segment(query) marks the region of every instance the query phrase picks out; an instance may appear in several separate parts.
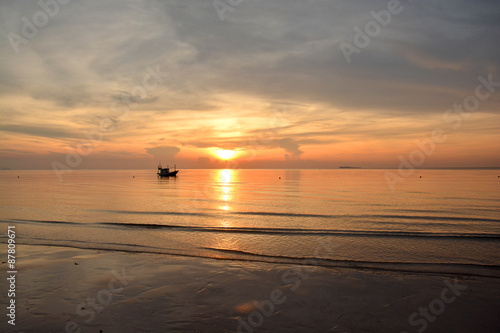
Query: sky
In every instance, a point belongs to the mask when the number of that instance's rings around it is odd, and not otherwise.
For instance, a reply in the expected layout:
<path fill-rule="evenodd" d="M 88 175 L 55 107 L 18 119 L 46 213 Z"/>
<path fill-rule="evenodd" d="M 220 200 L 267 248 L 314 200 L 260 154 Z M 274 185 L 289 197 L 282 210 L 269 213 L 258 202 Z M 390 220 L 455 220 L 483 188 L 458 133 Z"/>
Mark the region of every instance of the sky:
<path fill-rule="evenodd" d="M 369 168 L 398 168 L 402 162 L 417 167 L 500 167 L 500 2 L 491 0 L 382 1 L 286 0 L 172 0 L 158 1 L 120 0 L 0 1 L 0 168 L 21 169 L 132 169 L 155 168 L 159 161 L 182 168 L 337 168 L 342 165 Z"/>

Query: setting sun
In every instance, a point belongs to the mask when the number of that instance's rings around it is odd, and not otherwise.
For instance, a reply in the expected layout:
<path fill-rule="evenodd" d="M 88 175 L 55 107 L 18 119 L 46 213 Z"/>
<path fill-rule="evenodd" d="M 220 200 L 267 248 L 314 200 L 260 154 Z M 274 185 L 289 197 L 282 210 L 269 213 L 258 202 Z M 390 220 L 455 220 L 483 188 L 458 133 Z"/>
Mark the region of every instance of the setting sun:
<path fill-rule="evenodd" d="M 220 159 L 227 160 L 229 160 L 235 157 L 237 153 L 236 151 L 230 150 L 218 150 L 217 149 L 216 154 Z"/>

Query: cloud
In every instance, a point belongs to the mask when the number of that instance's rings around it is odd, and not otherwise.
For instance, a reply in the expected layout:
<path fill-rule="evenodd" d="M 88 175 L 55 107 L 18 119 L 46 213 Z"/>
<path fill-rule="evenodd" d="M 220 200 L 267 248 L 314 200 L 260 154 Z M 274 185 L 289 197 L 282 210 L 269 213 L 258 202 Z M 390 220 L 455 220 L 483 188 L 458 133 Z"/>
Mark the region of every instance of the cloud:
<path fill-rule="evenodd" d="M 166 146 L 164 147 L 159 147 L 147 148 L 145 149 L 147 153 L 151 155 L 157 160 L 167 162 L 174 161 L 175 155 L 181 150 L 177 147 L 171 146 Z"/>
<path fill-rule="evenodd" d="M 285 154 L 286 161 L 287 160 L 300 159 L 300 155 L 304 152 L 299 149 L 300 146 L 293 139 L 285 138 L 277 141 L 278 146 L 281 148 L 285 149 L 289 154 Z"/>
<path fill-rule="evenodd" d="M 15 125 L 0 125 L 0 131 L 6 131 L 10 132 L 26 134 L 32 136 L 36 136 L 50 138 L 79 138 L 83 136 L 78 132 L 73 131 L 75 130 L 60 127 L 44 126 Z"/>
<path fill-rule="evenodd" d="M 112 97 L 115 101 L 120 102 L 126 105 L 141 104 L 145 104 L 152 103 L 158 100 L 158 97 L 152 96 L 148 96 L 132 95 L 131 93 L 123 91 L 121 91 L 116 94 Z"/>

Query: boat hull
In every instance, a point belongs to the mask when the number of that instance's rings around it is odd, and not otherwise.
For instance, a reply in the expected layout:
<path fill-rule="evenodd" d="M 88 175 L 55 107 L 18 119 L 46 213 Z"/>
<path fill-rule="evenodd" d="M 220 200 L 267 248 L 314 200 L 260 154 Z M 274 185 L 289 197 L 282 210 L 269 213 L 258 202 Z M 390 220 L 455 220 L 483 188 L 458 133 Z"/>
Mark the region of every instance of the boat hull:
<path fill-rule="evenodd" d="M 159 172 L 156 174 L 160 177 L 175 177 L 179 171 L 180 170 L 175 170 L 177 171 L 169 172 Z"/>

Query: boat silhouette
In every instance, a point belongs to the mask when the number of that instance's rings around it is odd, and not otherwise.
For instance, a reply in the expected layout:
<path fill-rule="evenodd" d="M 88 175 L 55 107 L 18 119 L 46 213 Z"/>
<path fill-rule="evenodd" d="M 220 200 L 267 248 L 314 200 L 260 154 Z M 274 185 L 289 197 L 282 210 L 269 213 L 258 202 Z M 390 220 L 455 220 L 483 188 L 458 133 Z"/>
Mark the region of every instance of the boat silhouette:
<path fill-rule="evenodd" d="M 163 168 L 160 161 L 158 166 L 158 170 L 157 175 L 160 177 L 175 177 L 179 171 L 178 169 L 177 171 L 174 163 L 174 171 L 170 171 L 169 167 Z"/>

